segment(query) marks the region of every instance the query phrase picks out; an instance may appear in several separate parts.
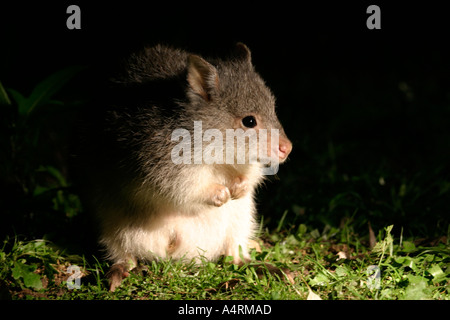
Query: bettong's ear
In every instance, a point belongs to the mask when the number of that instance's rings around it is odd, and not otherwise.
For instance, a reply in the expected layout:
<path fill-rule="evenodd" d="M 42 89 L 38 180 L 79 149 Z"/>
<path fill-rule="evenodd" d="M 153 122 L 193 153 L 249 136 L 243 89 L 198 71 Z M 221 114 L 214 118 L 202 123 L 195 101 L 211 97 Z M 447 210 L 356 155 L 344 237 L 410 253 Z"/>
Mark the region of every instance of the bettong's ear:
<path fill-rule="evenodd" d="M 202 97 L 206 101 L 210 101 L 213 93 L 218 89 L 219 85 L 219 80 L 218 73 L 215 67 L 200 57 L 196 55 L 190 55 L 188 59 L 188 69 L 187 80 L 191 89 L 193 93 Z"/>
<path fill-rule="evenodd" d="M 235 47 L 235 56 L 240 60 L 245 61 L 250 65 L 252 65 L 251 56 L 251 52 L 248 47 L 244 44 L 240 42 L 238 42 Z"/>

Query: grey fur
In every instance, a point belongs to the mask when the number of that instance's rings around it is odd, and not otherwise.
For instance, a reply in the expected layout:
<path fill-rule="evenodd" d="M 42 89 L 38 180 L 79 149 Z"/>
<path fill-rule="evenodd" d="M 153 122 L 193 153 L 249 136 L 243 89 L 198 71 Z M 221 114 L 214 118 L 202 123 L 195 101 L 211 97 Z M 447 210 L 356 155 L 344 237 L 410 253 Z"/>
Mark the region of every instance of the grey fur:
<path fill-rule="evenodd" d="M 217 252 L 205 253 L 206 258 L 215 259 L 221 254 L 232 254 L 239 262 L 238 250 L 241 245 L 245 258 L 249 257 L 247 243 L 254 236 L 255 224 L 254 191 L 263 178 L 258 165 L 252 164 L 239 165 L 173 164 L 170 150 L 179 142 L 170 140 L 174 129 L 183 128 L 192 132 L 194 121 L 202 121 L 203 130 L 214 128 L 222 132 L 242 126 L 241 119 L 249 115 L 256 116 L 259 128 L 280 129 L 280 150 L 284 148 L 283 162 L 292 148 L 275 113 L 275 98 L 252 66 L 250 52 L 244 44 L 237 44 L 235 55 L 225 59 L 205 59 L 182 50 L 159 45 L 133 54 L 124 62 L 124 69 L 111 79 L 111 89 L 108 93 L 109 100 L 87 144 L 84 156 L 88 177 L 85 191 L 100 222 L 101 241 L 115 265 L 124 265 L 125 261 L 132 260 L 132 264 L 118 270 L 127 270 L 139 259 L 149 260 L 170 257 L 176 258 L 198 256 L 198 246 L 209 247 L 207 242 L 216 243 Z M 198 230 L 190 230 L 202 225 Z"/>

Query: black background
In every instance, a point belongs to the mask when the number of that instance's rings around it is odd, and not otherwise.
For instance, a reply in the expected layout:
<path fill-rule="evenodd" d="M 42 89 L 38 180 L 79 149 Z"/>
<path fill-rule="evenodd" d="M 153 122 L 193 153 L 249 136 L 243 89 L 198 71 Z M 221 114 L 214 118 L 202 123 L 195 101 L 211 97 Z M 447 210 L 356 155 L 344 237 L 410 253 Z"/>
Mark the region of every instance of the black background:
<path fill-rule="evenodd" d="M 345 75 L 356 72 L 369 74 L 373 79 L 385 76 L 388 71 L 402 72 L 407 76 L 422 70 L 435 73 L 442 72 L 449 64 L 438 65 L 433 64 L 440 59 L 443 64 L 449 28 L 444 8 L 432 2 L 425 4 L 398 2 L 394 4 L 359 1 L 342 3 L 326 2 L 302 3 L 284 2 L 264 3 L 248 1 L 234 2 L 155 2 L 125 1 L 116 3 L 83 1 L 50 3 L 44 1 L 36 3 L 4 3 L 0 14 L 2 31 L 1 69 L 3 81 L 12 87 L 31 85 L 43 76 L 68 64 L 93 64 L 114 59 L 144 44 L 166 43 L 209 55 L 219 55 L 229 51 L 233 44 L 240 40 L 252 48 L 255 65 L 270 80 L 277 82 L 284 78 L 283 86 L 302 74 L 327 72 Z M 366 26 L 367 15 L 366 10 L 370 4 L 378 4 L 381 8 L 382 30 L 368 30 Z M 67 15 L 66 10 L 70 4 L 77 4 L 81 9 L 81 30 L 69 30 L 66 26 Z M 416 66 L 407 72 L 408 63 Z"/>

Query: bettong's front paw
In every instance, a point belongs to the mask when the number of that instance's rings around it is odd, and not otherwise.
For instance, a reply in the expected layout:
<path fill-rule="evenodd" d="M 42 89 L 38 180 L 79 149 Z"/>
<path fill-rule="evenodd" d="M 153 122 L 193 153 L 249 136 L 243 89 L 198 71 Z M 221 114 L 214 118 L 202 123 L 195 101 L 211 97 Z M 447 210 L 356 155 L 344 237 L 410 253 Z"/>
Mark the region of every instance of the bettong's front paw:
<path fill-rule="evenodd" d="M 215 185 L 211 186 L 210 192 L 210 196 L 208 200 L 208 204 L 213 205 L 217 207 L 221 207 L 224 204 L 230 200 L 231 196 L 230 191 L 226 186 L 218 184 L 213 184 Z"/>
<path fill-rule="evenodd" d="M 234 180 L 230 188 L 229 188 L 231 196 L 231 199 L 238 199 L 244 196 L 247 194 L 249 187 L 248 179 L 244 176 L 239 176 L 234 179 Z"/>

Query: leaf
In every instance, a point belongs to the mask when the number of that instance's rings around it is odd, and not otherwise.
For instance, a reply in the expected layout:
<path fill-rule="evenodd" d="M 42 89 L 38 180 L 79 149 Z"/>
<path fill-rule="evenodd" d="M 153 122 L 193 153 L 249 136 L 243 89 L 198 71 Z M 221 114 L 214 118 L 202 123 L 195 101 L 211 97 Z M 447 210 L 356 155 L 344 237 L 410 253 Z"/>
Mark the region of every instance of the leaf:
<path fill-rule="evenodd" d="M 429 299 L 431 298 L 429 290 L 427 288 L 427 279 L 424 278 L 419 276 L 409 275 L 407 277 L 408 281 L 409 279 L 409 284 L 407 288 L 406 289 L 405 294 L 402 299 L 409 300 L 418 300 Z"/>
<path fill-rule="evenodd" d="M 310 232 L 310 236 L 314 239 L 316 239 L 320 238 L 320 232 L 317 230 L 319 229 L 315 229 Z"/>
<path fill-rule="evenodd" d="M 41 166 L 38 168 L 38 172 L 46 172 L 48 173 L 56 179 L 61 187 L 67 187 L 68 185 L 68 184 L 65 178 L 59 170 L 52 166 Z"/>
<path fill-rule="evenodd" d="M 32 288 L 36 290 L 39 290 L 43 288 L 41 280 L 39 275 L 35 273 L 26 273 L 24 277 L 24 285 L 27 287 Z"/>
<path fill-rule="evenodd" d="M 24 271 L 24 266 L 23 264 L 19 262 L 15 262 L 12 270 L 12 274 L 13 278 L 17 280 L 23 277 Z"/>
<path fill-rule="evenodd" d="M 412 270 L 416 272 L 418 271 L 415 259 L 411 257 L 397 257 L 395 260 L 395 262 L 400 264 L 404 267 L 408 267 L 412 269 Z"/>
<path fill-rule="evenodd" d="M 28 255 L 34 257 L 38 257 L 41 252 L 45 251 L 45 247 L 46 241 L 41 239 L 36 239 L 23 244 L 21 249 L 22 251 L 22 255 Z"/>
<path fill-rule="evenodd" d="M 36 265 L 27 265 L 18 261 L 16 261 L 12 270 L 13 279 L 18 280 L 22 278 L 25 286 L 37 290 L 42 289 L 42 283 L 38 274 L 34 273 L 36 269 Z"/>
<path fill-rule="evenodd" d="M 32 113 L 36 108 L 43 104 L 47 103 L 53 95 L 57 93 L 66 83 L 78 73 L 86 67 L 79 66 L 70 66 L 54 73 L 46 78 L 38 84 L 36 86 L 31 93 L 29 97 L 24 100 L 19 98 L 20 101 L 15 100 L 18 104 L 19 110 L 19 114 L 24 115 L 28 115 Z"/>
<path fill-rule="evenodd" d="M 427 271 L 433 276 L 432 282 L 433 280 L 433 283 L 438 283 L 444 280 L 445 280 L 446 276 L 442 269 L 437 265 L 438 264 L 434 265 Z"/>
<path fill-rule="evenodd" d="M 369 246 L 372 250 L 373 249 L 377 242 L 376 241 L 375 233 L 374 232 L 371 226 L 371 224 L 372 223 L 368 222 L 369 234 Z"/>
<path fill-rule="evenodd" d="M 8 91 L 10 94 L 12 98 L 16 103 L 19 108 L 21 107 L 19 106 L 26 104 L 26 100 L 27 100 L 21 93 L 13 89 L 8 89 Z"/>
<path fill-rule="evenodd" d="M 391 234 L 392 228 L 393 230 L 393 225 L 391 225 L 385 228 L 386 234 L 384 240 L 383 240 L 379 242 L 373 247 L 372 252 L 378 254 L 382 259 L 388 248 L 389 250 L 389 255 L 392 256 L 393 254 L 393 238 Z"/>
<path fill-rule="evenodd" d="M 11 101 L 8 96 L 8 95 L 1 82 L 0 83 L 0 105 L 11 105 Z"/>
<path fill-rule="evenodd" d="M 416 250 L 416 246 L 412 242 L 408 241 L 404 241 L 403 243 L 403 247 L 402 251 L 406 253 L 410 253 L 415 251 Z"/>
<path fill-rule="evenodd" d="M 318 273 L 314 278 L 309 281 L 309 284 L 312 286 L 317 286 L 315 285 L 321 286 L 326 285 L 329 281 L 328 277 L 322 273 Z"/>
<path fill-rule="evenodd" d="M 348 272 L 344 267 L 340 266 L 338 266 L 335 271 L 336 275 L 339 277 L 344 277 L 348 276 Z"/>
<path fill-rule="evenodd" d="M 304 224 L 300 224 L 297 230 L 297 234 L 296 232 L 297 237 L 301 238 L 302 237 L 306 234 L 307 230 L 307 226 Z"/>
<path fill-rule="evenodd" d="M 48 191 L 52 189 L 48 187 L 42 187 L 44 186 L 37 185 L 34 190 L 33 193 L 33 195 L 34 197 L 43 194 Z"/>
<path fill-rule="evenodd" d="M 277 231 L 278 232 L 280 232 L 283 226 L 284 222 L 285 219 L 288 213 L 288 210 L 285 210 L 278 224 Z"/>
<path fill-rule="evenodd" d="M 321 298 L 310 289 L 309 290 L 309 294 L 308 292 L 307 300 L 322 300 Z"/>

